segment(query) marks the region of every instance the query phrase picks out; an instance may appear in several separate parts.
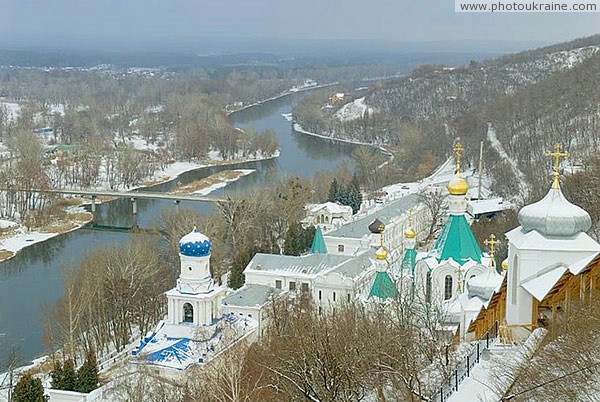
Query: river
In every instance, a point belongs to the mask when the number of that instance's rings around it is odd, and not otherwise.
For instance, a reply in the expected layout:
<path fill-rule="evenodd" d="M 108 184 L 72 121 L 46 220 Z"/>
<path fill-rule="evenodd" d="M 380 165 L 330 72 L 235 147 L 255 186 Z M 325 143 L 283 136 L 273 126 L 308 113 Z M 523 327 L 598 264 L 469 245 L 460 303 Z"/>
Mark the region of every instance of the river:
<path fill-rule="evenodd" d="M 0 369 L 11 347 L 17 346 L 25 360 L 30 360 L 47 352 L 44 340 L 44 324 L 46 311 L 63 295 L 62 266 L 76 265 L 90 252 L 105 245 L 123 244 L 131 234 L 88 230 L 83 228 L 25 248 L 12 259 L 0 263 Z M 260 131 L 268 128 L 275 132 L 280 146 L 280 157 L 272 160 L 243 163 L 233 165 L 204 168 L 184 173 L 176 180 L 153 187 L 153 191 L 167 191 L 173 187 L 206 177 L 221 170 L 241 168 L 256 169 L 256 173 L 246 176 L 211 194 L 221 195 L 231 192 L 241 192 L 266 184 L 280 177 L 311 177 L 315 172 L 334 170 L 342 161 L 348 161 L 354 145 L 335 142 L 293 132 L 290 123 L 282 117 L 282 113 L 289 113 L 294 105 L 304 95 L 296 94 L 277 99 L 233 114 L 229 117 L 238 128 L 251 127 Z M 98 206 L 96 220 L 100 225 L 132 226 L 133 221 L 132 208 L 129 200 L 120 199 Z M 162 210 L 175 207 L 172 202 L 160 200 L 138 200 L 138 224 L 143 227 L 155 226 Z M 210 203 L 182 202 L 182 206 L 195 208 L 205 214 L 213 208 Z"/>

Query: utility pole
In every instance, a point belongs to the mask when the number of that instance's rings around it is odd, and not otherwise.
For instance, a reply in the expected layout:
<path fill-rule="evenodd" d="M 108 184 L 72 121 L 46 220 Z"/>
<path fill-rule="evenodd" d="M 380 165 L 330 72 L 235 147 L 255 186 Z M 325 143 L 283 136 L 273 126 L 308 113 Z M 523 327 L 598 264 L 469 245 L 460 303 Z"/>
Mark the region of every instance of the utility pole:
<path fill-rule="evenodd" d="M 483 141 L 481 141 L 480 144 L 479 170 L 478 191 L 478 200 L 481 200 L 482 181 L 483 161 Z"/>

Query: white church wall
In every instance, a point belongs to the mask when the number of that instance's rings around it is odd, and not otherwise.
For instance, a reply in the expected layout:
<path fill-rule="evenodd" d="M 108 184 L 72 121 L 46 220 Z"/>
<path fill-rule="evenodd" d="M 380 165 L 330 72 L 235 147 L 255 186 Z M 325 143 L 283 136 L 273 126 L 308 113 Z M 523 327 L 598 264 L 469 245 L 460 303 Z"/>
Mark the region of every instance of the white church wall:
<path fill-rule="evenodd" d="M 325 235 L 324 238 L 328 254 L 342 255 L 346 255 L 350 256 L 355 254 L 359 249 L 363 248 L 365 242 L 361 239 L 352 238 L 334 237 Z"/>

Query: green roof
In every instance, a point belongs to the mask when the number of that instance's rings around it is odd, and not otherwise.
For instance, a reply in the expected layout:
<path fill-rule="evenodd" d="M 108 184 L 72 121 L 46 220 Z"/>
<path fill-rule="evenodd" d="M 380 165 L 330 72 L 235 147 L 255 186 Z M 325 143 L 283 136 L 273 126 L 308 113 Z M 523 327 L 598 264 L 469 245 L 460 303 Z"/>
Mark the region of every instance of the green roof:
<path fill-rule="evenodd" d="M 388 298 L 396 298 L 398 295 L 398 291 L 395 285 L 389 276 L 386 272 L 377 271 L 376 275 L 369 294 L 369 298 L 374 296 L 384 300 Z"/>
<path fill-rule="evenodd" d="M 311 248 L 311 253 L 314 254 L 327 254 L 327 250 L 322 231 L 320 227 L 316 227 L 315 233 L 313 241 Z"/>
<path fill-rule="evenodd" d="M 443 229 L 441 234 L 435 243 L 431 254 L 436 256 L 438 261 L 446 260 L 451 258 L 455 261 L 462 265 L 470 259 L 481 263 L 482 253 L 476 240 L 468 224 L 464 215 L 450 215 L 448 220 Z"/>
<path fill-rule="evenodd" d="M 416 258 L 417 254 L 416 249 L 412 248 L 405 250 L 402 261 L 402 265 L 401 266 L 402 270 L 408 270 L 412 275 L 414 272 L 416 262 Z"/>

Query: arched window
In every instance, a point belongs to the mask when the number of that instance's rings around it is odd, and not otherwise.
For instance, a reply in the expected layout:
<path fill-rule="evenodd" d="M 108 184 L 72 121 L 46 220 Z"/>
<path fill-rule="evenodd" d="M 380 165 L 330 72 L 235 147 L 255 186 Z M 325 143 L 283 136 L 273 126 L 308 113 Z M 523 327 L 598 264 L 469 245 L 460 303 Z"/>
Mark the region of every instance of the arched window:
<path fill-rule="evenodd" d="M 452 297 L 452 293 L 453 279 L 451 275 L 446 275 L 445 279 L 444 290 L 444 300 L 448 300 Z"/>
<path fill-rule="evenodd" d="M 184 317 L 183 318 L 183 322 L 193 323 L 193 306 L 189 303 L 185 303 L 183 306 L 183 313 Z"/>
<path fill-rule="evenodd" d="M 321 215 L 320 218 L 320 222 L 318 223 L 325 223 L 325 220 L 324 215 Z"/>
<path fill-rule="evenodd" d="M 335 303 L 336 299 L 336 292 L 333 292 L 333 300 Z"/>

